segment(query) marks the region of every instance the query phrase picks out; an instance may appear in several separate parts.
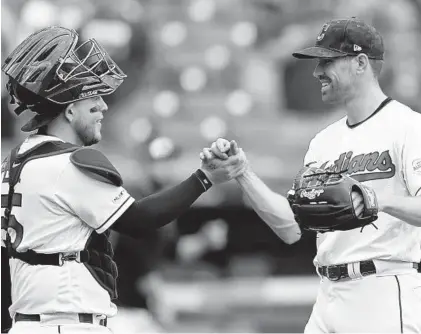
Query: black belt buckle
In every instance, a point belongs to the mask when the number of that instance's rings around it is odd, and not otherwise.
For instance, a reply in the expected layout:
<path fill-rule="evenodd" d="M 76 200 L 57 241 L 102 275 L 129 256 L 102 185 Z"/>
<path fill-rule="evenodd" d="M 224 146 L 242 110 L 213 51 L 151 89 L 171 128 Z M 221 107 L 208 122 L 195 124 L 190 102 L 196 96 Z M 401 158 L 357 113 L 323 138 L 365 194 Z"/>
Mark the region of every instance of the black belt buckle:
<path fill-rule="evenodd" d="M 67 254 L 61 253 L 59 253 L 59 266 L 63 266 L 64 262 L 67 261 L 74 261 L 81 262 L 79 261 L 80 259 L 79 252 L 74 252 L 72 253 Z"/>
<path fill-rule="evenodd" d="M 331 281 L 338 281 L 341 277 L 341 271 L 339 266 L 327 266 L 326 269 L 326 277 Z"/>
<path fill-rule="evenodd" d="M 82 323 L 87 323 L 94 324 L 94 317 L 96 317 L 97 316 L 93 314 L 79 313 L 79 321 Z M 103 317 L 105 318 L 99 319 L 99 325 L 102 326 L 107 327 L 107 317 Z"/>

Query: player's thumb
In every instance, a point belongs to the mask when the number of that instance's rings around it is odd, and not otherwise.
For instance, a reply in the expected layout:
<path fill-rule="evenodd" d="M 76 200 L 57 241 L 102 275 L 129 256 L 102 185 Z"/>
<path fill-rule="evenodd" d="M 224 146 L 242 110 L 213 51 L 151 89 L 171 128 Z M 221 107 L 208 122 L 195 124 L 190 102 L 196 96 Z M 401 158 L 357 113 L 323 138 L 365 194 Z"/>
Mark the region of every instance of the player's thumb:
<path fill-rule="evenodd" d="M 219 138 L 216 140 L 216 144 L 219 150 L 223 153 L 227 153 L 227 152 L 230 148 L 230 142 L 227 140 L 223 138 Z"/>
<path fill-rule="evenodd" d="M 229 155 L 234 155 L 238 154 L 239 150 L 238 145 L 235 140 L 232 140 L 230 143 L 230 148 L 229 153 L 232 153 Z"/>

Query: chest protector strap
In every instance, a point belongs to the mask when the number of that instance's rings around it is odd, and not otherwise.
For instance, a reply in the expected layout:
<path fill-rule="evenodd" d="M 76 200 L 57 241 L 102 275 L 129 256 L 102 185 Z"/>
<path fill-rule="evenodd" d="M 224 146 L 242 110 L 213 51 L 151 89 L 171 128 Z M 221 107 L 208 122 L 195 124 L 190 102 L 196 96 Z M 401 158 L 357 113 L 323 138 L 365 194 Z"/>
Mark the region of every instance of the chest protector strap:
<path fill-rule="evenodd" d="M 102 234 L 92 233 L 88 241 L 84 250 L 73 254 L 56 253 L 48 254 L 39 253 L 29 249 L 25 252 L 17 252 L 12 246 L 10 235 L 7 232 L 9 223 L 12 218 L 14 187 L 20 180 L 20 174 L 25 164 L 30 161 L 39 158 L 72 152 L 81 148 L 66 142 L 47 141 L 29 150 L 22 155 L 18 155 L 19 146 L 13 149 L 6 162 L 6 172 L 9 176 L 3 181 L 8 181 L 9 185 L 9 192 L 7 196 L 7 203 L 2 203 L 2 207 L 6 206 L 4 217 L 1 218 L 1 228 L 6 231 L 6 238 L 5 242 L 9 258 L 16 258 L 31 265 L 52 265 L 59 266 L 63 265 L 64 261 L 77 261 L 83 263 L 95 279 L 109 294 L 112 299 L 117 298 L 116 280 L 118 275 L 117 267 L 113 259 L 113 250 L 109 238 L 110 231 L 106 231 Z"/>

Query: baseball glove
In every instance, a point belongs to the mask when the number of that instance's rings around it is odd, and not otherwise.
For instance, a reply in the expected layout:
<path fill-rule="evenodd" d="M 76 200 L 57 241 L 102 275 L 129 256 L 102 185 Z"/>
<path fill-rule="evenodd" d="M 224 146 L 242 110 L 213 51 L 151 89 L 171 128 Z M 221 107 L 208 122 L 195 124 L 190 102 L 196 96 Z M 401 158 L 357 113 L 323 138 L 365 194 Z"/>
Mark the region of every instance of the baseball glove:
<path fill-rule="evenodd" d="M 302 229 L 320 232 L 341 231 L 351 230 L 359 227 L 363 228 L 377 219 L 378 207 L 376 195 L 373 190 L 363 185 L 354 179 L 344 174 L 331 172 L 313 167 L 305 166 L 298 174 L 294 180 L 293 187 L 288 193 L 287 197 L 295 217 L 295 219 Z M 356 217 L 355 209 L 353 205 L 352 194 L 353 191 L 359 192 L 362 196 L 364 201 L 364 208 L 363 213 Z"/>

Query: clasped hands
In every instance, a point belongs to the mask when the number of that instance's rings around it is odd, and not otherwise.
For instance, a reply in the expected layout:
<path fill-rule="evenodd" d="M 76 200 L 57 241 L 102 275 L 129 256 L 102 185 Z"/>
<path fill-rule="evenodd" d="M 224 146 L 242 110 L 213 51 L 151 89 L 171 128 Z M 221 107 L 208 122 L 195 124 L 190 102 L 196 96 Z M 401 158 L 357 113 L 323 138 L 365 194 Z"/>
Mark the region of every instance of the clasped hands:
<path fill-rule="evenodd" d="M 223 138 L 219 138 L 214 142 L 213 142 L 210 148 L 204 148 L 199 156 L 201 160 L 201 169 L 211 181 L 214 184 L 222 183 L 241 176 L 249 167 L 248 161 L 244 152 L 237 144 L 234 140 L 229 141 Z M 361 217 L 364 211 L 364 197 L 359 193 L 353 190 L 352 195 L 352 200 L 356 216 Z"/>
<path fill-rule="evenodd" d="M 201 169 L 213 184 L 217 184 L 225 182 L 235 178 L 243 174 L 248 167 L 248 162 L 244 151 L 240 148 L 234 140 L 230 141 L 220 138 L 213 142 L 210 148 L 205 148 L 200 152 L 199 156 L 201 160 Z"/>

